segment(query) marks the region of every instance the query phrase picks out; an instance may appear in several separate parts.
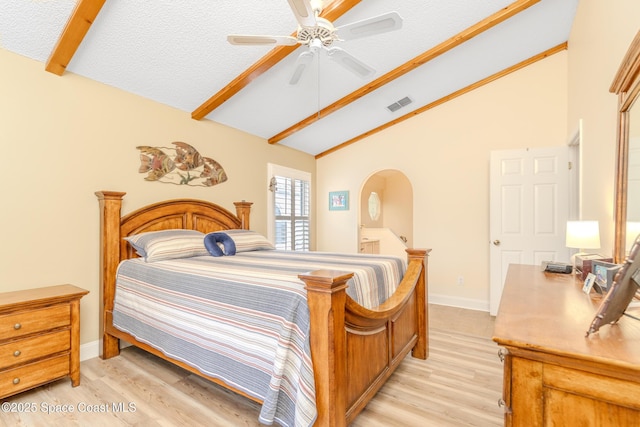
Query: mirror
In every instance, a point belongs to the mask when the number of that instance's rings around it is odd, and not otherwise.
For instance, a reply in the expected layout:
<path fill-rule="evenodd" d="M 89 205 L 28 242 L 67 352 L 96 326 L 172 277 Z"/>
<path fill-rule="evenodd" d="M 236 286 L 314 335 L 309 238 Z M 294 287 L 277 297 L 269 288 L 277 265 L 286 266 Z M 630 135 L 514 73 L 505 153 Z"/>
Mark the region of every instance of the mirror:
<path fill-rule="evenodd" d="M 380 217 L 381 202 L 379 197 L 376 192 L 371 192 L 368 201 L 368 208 L 369 216 L 372 221 L 377 221 Z"/>
<path fill-rule="evenodd" d="M 631 44 L 624 58 L 609 91 L 618 95 L 618 119 L 615 192 L 616 196 L 615 209 L 615 227 L 614 262 L 621 264 L 625 260 L 627 251 L 631 246 L 627 241 L 632 242 L 638 233 L 638 229 L 633 227 L 640 227 L 640 151 L 640 102 L 635 102 L 640 96 L 640 32 L 638 32 Z"/>

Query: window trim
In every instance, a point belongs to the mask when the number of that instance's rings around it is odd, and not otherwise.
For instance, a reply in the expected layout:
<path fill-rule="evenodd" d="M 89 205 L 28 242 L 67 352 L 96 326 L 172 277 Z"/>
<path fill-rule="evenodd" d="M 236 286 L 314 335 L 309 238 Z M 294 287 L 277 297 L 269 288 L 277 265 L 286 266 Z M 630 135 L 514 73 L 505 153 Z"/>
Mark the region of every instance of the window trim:
<path fill-rule="evenodd" d="M 309 215 L 310 231 L 309 235 L 310 243 L 310 247 L 312 247 L 313 238 L 312 234 L 313 214 L 313 190 L 312 173 L 287 167 L 271 163 L 267 163 L 267 238 L 275 245 L 275 218 L 274 209 L 275 211 L 273 193 L 269 190 L 269 185 L 272 177 L 277 176 L 281 176 L 308 181 L 311 194 L 309 200 Z"/>

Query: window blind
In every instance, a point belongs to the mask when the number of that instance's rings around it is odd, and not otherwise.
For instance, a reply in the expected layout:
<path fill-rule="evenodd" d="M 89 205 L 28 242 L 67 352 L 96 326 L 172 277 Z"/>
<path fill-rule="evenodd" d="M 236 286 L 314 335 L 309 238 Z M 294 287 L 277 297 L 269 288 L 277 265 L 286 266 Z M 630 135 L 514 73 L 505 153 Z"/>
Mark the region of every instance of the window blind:
<path fill-rule="evenodd" d="M 285 176 L 275 176 L 276 187 L 273 193 L 274 201 L 275 235 L 275 245 L 276 249 L 287 250 L 308 251 L 310 247 L 310 221 L 309 217 L 310 205 L 310 185 L 309 181 Z"/>

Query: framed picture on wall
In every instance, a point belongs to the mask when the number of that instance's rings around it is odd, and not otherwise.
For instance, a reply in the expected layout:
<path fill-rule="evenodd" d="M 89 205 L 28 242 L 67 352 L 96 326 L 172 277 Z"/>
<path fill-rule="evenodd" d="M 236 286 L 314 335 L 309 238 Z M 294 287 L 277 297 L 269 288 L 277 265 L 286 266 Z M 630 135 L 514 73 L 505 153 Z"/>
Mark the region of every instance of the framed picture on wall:
<path fill-rule="evenodd" d="M 335 191 L 329 193 L 329 210 L 349 210 L 349 191 Z"/>

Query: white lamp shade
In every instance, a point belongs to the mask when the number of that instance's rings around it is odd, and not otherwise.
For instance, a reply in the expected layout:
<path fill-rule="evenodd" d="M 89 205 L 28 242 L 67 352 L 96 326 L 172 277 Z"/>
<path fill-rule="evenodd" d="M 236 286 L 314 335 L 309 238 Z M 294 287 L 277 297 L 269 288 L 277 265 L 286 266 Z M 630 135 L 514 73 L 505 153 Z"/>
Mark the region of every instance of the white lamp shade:
<path fill-rule="evenodd" d="M 626 229 L 626 244 L 625 249 L 627 253 L 628 253 L 636 239 L 640 234 L 640 222 L 634 222 L 628 221 Z"/>
<path fill-rule="evenodd" d="M 567 221 L 566 238 L 566 246 L 570 248 L 585 249 L 597 249 L 601 247 L 600 244 L 599 225 L 598 221 Z"/>

